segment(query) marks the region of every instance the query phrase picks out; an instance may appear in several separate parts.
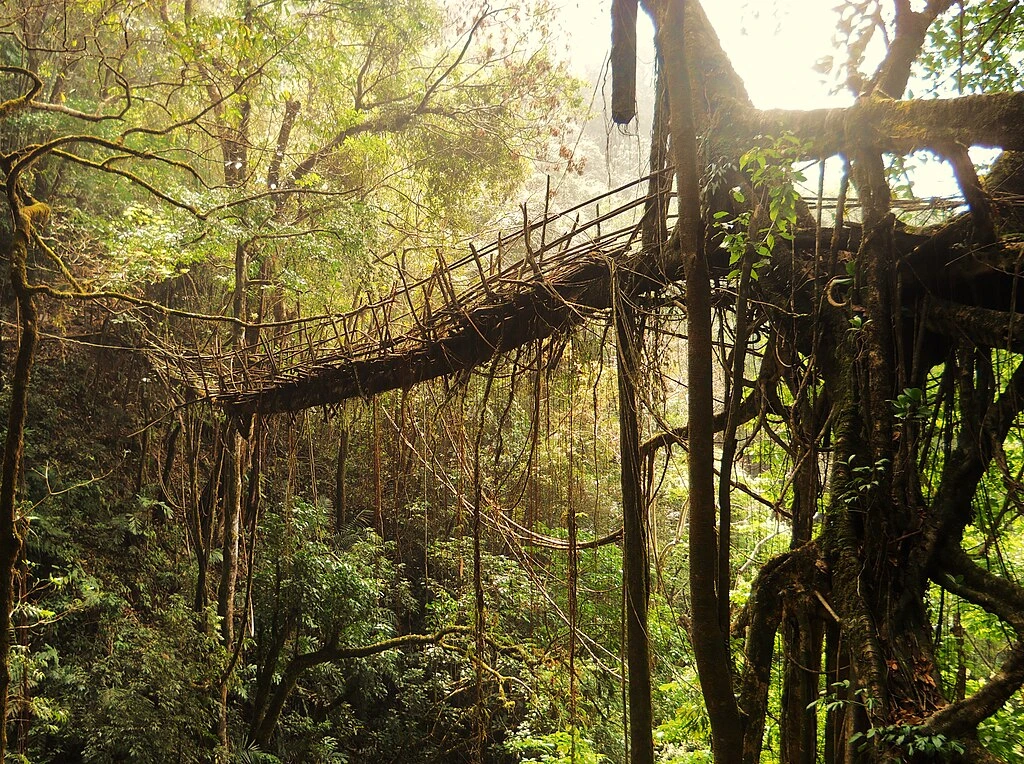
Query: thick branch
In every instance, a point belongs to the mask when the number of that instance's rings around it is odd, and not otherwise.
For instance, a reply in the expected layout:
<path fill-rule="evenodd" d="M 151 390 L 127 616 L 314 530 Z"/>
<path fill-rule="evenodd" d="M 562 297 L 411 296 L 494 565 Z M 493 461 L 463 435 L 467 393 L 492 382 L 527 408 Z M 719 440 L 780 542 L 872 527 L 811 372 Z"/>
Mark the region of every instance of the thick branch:
<path fill-rule="evenodd" d="M 936 712 L 921 726 L 926 734 L 941 734 L 954 738 L 974 732 L 979 723 L 996 713 L 1024 684 L 1024 645 L 1018 643 L 1010 651 L 1009 655 L 994 675 L 975 693 Z"/>
<path fill-rule="evenodd" d="M 970 208 L 975 240 L 980 244 L 987 245 L 995 242 L 997 238 L 990 200 L 978 175 L 975 167 L 969 155 L 967 146 L 958 144 L 943 152 L 953 168 L 959 186 Z"/>
<path fill-rule="evenodd" d="M 289 176 L 286 187 L 293 188 L 321 162 L 352 138 L 369 133 L 392 133 L 399 132 L 407 127 L 420 117 L 430 114 L 457 118 L 457 112 L 421 103 L 407 112 L 387 113 L 340 131 L 324 146 L 311 154 L 296 166 Z"/>
<path fill-rule="evenodd" d="M 286 702 L 304 672 L 316 666 L 345 659 L 364 658 L 394 649 L 440 644 L 448 635 L 472 633 L 472 628 L 463 626 L 452 626 L 431 634 L 414 634 L 404 635 L 364 646 L 352 647 L 338 646 L 337 637 L 315 651 L 294 656 L 284 668 L 280 682 L 269 702 L 267 710 L 261 722 L 252 733 L 253 740 L 262 745 L 268 743 L 273 734 Z"/>
<path fill-rule="evenodd" d="M 735 144 L 745 146 L 757 135 L 779 135 L 787 131 L 808 142 L 806 154 L 813 158 L 843 153 L 851 146 L 870 144 L 883 151 L 904 154 L 919 150 L 940 150 L 951 145 L 980 146 L 1017 150 L 1024 150 L 1024 125 L 1019 117 L 1024 111 L 1024 92 L 1005 92 L 946 99 L 899 101 L 876 97 L 860 99 L 853 107 L 809 110 L 755 110 L 738 106 L 726 107 L 722 123 L 730 129 Z"/>
<path fill-rule="evenodd" d="M 0 73 L 21 75 L 29 79 L 31 83 L 28 90 L 17 96 L 0 103 L 0 119 L 4 119 L 10 115 L 30 106 L 34 97 L 39 93 L 43 86 L 43 81 L 33 72 L 22 67 L 0 66 Z"/>
<path fill-rule="evenodd" d="M 689 437 L 689 425 L 684 425 L 657 434 L 642 443 L 640 449 L 643 457 L 649 458 L 655 454 L 658 450 L 676 445 L 685 445 Z M 758 414 L 760 403 L 760 396 L 753 393 L 745 398 L 736 409 L 737 425 L 742 425 L 754 418 Z M 722 411 L 715 414 L 713 418 L 713 428 L 715 433 L 725 431 L 728 411 Z"/>
<path fill-rule="evenodd" d="M 1024 641 L 1024 590 L 1017 584 L 1005 578 L 996 575 L 981 567 L 971 559 L 963 549 L 952 543 L 947 543 L 940 556 L 940 562 L 933 578 L 938 584 L 962 598 L 980 607 L 1009 624 L 1018 634 Z"/>
<path fill-rule="evenodd" d="M 877 70 L 874 79 L 878 92 L 892 98 L 900 98 L 905 91 L 913 63 L 918 57 L 924 44 L 929 26 L 933 21 L 953 4 L 953 0 L 930 0 L 923 12 L 913 12 L 909 0 L 896 3 L 895 34 L 884 60 Z"/>
<path fill-rule="evenodd" d="M 797 549 L 774 558 L 763 566 L 754 582 L 746 608 L 749 619 L 745 643 L 745 663 L 741 683 L 739 703 L 746 718 L 746 727 L 744 731 L 744 760 L 748 762 L 760 761 L 766 720 L 771 669 L 775 654 L 775 637 L 782 617 L 784 597 L 798 591 L 812 591 L 814 587 L 815 564 L 819 558 L 816 544 L 809 543 Z"/>
<path fill-rule="evenodd" d="M 964 305 L 934 298 L 929 300 L 925 321 L 927 328 L 953 340 L 967 340 L 980 347 L 1009 350 L 1019 353 L 1024 352 L 1024 320 L 1014 314 L 1008 312 Z"/>
<path fill-rule="evenodd" d="M 944 588 L 995 615 L 1010 625 L 1017 634 L 1018 640 L 996 673 L 975 693 L 936 712 L 922 725 L 928 734 L 942 734 L 953 737 L 972 733 L 980 722 L 994 714 L 1024 683 L 1024 591 L 1016 584 L 994 575 L 973 562 L 961 548 L 950 545 L 944 552 L 942 570 L 932 578 Z"/>
<path fill-rule="evenodd" d="M 953 458 L 946 464 L 934 503 L 933 521 L 923 531 L 930 538 L 922 547 L 931 553 L 941 541 L 949 537 L 950 530 L 954 530 L 953 538 L 960 539 L 960 532 L 971 515 L 962 508 L 968 507 L 991 459 L 997 445 L 1005 439 L 1013 422 L 1024 408 L 1024 361 L 1017 366 L 1002 393 L 985 414 L 981 429 L 981 437 L 977 439 L 961 435 Z"/>

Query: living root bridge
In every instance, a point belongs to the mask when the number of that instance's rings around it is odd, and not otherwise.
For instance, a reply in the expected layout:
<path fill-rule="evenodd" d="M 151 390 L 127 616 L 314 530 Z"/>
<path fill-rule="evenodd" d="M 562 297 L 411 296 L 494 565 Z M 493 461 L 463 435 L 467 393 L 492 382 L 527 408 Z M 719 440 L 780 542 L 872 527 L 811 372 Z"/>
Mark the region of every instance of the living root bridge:
<path fill-rule="evenodd" d="M 345 314 L 267 325 L 258 344 L 221 354 L 198 356 L 158 346 L 150 353 L 169 378 L 185 384 L 198 397 L 213 400 L 244 423 L 256 415 L 292 412 L 408 387 L 433 378 L 466 373 L 495 356 L 570 330 L 598 311 L 612 307 L 613 285 L 623 273 L 649 291 L 660 290 L 668 279 L 655 272 L 651 261 L 667 262 L 640 247 L 644 210 L 665 209 L 643 192 L 648 185 L 663 189 L 652 194 L 669 194 L 662 183 L 652 184 L 647 176 L 560 214 L 547 213 L 531 223 L 524 208 L 522 229 L 498 236 L 491 244 L 448 265 L 441 254 L 431 275 L 412 283 L 401 262 L 397 273 L 401 281 L 386 298 Z M 615 194 L 617 205 L 603 212 L 601 204 Z M 678 255 L 666 259 L 674 272 Z M 582 212 L 595 213 L 581 222 Z"/>
<path fill-rule="evenodd" d="M 300 340 L 299 348 L 308 347 L 306 358 L 275 375 L 261 379 L 256 368 L 242 376 L 226 374 L 225 356 L 206 364 L 171 371 L 169 376 L 192 380 L 192 388 L 219 403 L 244 422 L 254 415 L 295 412 L 412 386 L 431 379 L 466 373 L 498 355 L 575 329 L 597 313 L 611 309 L 614 280 L 623 273 L 640 279 L 652 292 L 679 276 L 679 246 L 673 239 L 664 253 L 671 275 L 656 274 L 649 253 L 632 246 L 635 237 L 629 235 L 614 248 L 600 246 L 602 241 L 532 268 L 538 253 L 515 262 L 484 283 L 457 295 L 450 285 L 435 292 L 445 296 L 432 310 L 426 302 L 412 330 L 391 338 L 384 320 L 395 305 L 412 300 L 411 289 L 394 292 L 385 302 L 359 310 L 374 313 L 376 333 L 358 344 L 325 347 Z M 949 344 L 966 335 L 985 345 L 1024 349 L 1020 328 L 1007 320 L 1007 311 L 1024 297 L 1014 264 L 1020 256 L 1019 247 L 991 247 L 966 256 L 949 254 L 949 247 L 932 247 L 932 243 L 948 237 L 950 225 L 935 232 L 899 232 L 896 237 L 904 305 L 913 306 L 927 293 L 924 315 L 932 337 L 927 366 L 940 360 Z M 855 251 L 859 245 L 860 227 L 855 225 L 840 232 L 844 250 Z M 813 232 L 797 236 L 797 249 L 814 251 Z M 183 363 L 181 358 L 161 352 L 164 367 Z M 712 263 L 715 273 L 725 274 L 727 265 Z M 811 270 L 802 275 L 805 287 L 811 286 Z M 818 235 L 826 241 L 833 237 L 829 228 Z M 822 289 L 831 276 L 818 275 Z M 982 285 L 981 290 L 964 288 L 964 284 Z M 522 280 L 513 274 L 530 273 Z"/>
<path fill-rule="evenodd" d="M 264 325 L 258 344 L 201 358 L 164 347 L 152 351 L 171 379 L 184 383 L 196 397 L 214 400 L 244 422 L 256 414 L 292 412 L 403 388 L 437 377 L 462 374 L 498 355 L 576 328 L 591 313 L 611 308 L 613 281 L 619 273 L 628 273 L 654 292 L 681 274 L 678 242 L 659 253 L 645 252 L 639 245 L 643 210 L 666 209 L 670 190 L 646 176 L 559 214 L 546 212 L 515 230 L 450 264 L 440 256 L 432 274 L 411 283 L 403 264 L 399 265 L 395 289 L 378 301 L 346 314 Z M 844 150 L 855 127 L 870 123 L 873 139 L 882 147 L 947 147 L 967 135 L 980 135 L 982 144 L 1024 148 L 1024 130 L 1009 117 L 1024 111 L 1024 92 L 921 102 L 868 98 L 850 108 L 806 112 L 758 111 L 732 100 L 715 119 L 728 121 L 717 137 L 733 145 L 749 145 L 764 130 L 790 130 L 821 156 Z M 1006 281 L 1001 269 L 986 268 L 978 259 L 994 256 L 977 249 L 965 263 L 948 255 L 951 243 L 971 241 L 971 226 L 953 225 L 942 230 L 902 234 L 904 256 L 899 264 L 911 292 L 930 292 L 934 312 L 932 331 L 949 331 L 948 308 L 939 302 L 944 299 L 977 308 L 1006 310 L 1006 296 L 1016 294 L 1017 288 L 1000 283 L 992 294 L 1001 294 L 1000 305 L 978 304 L 978 297 L 959 294 L 960 273 L 980 266 L 989 280 Z M 961 220 L 984 220 L 990 212 L 987 198 L 967 199 L 973 215 Z M 839 238 L 856 238 L 858 226 L 851 226 Z M 641 190 L 649 185 L 663 189 L 648 196 Z M 817 234 L 828 242 L 832 233 L 823 229 Z M 975 315 L 970 325 L 987 325 Z"/>
<path fill-rule="evenodd" d="M 402 337 L 375 357 L 351 359 L 340 356 L 329 357 L 261 391 L 218 396 L 231 413 L 243 417 L 259 414 L 291 412 L 332 404 L 354 397 L 369 397 L 389 390 L 405 388 L 430 379 L 469 371 L 494 356 L 569 329 L 583 321 L 589 311 L 607 308 L 610 301 L 609 274 L 614 265 L 609 257 L 593 254 L 585 257 L 560 273 L 530 282 L 527 288 L 495 296 L 485 304 L 455 315 L 454 325 L 443 334 L 431 338 L 430 332 Z"/>

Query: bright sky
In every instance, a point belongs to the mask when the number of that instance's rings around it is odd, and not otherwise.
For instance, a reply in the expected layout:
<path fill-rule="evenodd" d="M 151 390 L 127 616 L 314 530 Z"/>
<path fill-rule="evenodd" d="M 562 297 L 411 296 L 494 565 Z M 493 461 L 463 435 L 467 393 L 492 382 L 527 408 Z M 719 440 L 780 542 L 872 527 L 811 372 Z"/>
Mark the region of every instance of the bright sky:
<path fill-rule="evenodd" d="M 813 67 L 821 57 L 837 54 L 832 42 L 837 20 L 834 3 L 823 0 L 705 0 L 702 4 L 737 72 L 744 81 L 754 105 L 759 108 L 806 109 L 849 106 L 854 100 L 848 90 L 831 94 L 832 84 Z M 566 34 L 567 53 L 581 74 L 590 76 L 599 71 L 610 50 L 610 0 L 553 0 L 554 7 L 561 12 Z M 958 193 L 950 168 L 944 163 L 932 161 L 922 164 L 914 161 L 915 192 L 919 195 L 946 195 Z M 653 29 L 647 16 L 641 11 L 638 32 L 640 71 L 653 72 Z M 827 182 L 829 186 L 837 184 L 838 161 L 832 159 Z M 978 152 L 977 160 L 991 161 L 994 152 Z M 644 83 L 641 73 L 638 77 L 638 92 L 645 87 L 653 89 L 652 83 Z M 641 123 L 649 124 L 650 115 L 640 114 Z M 605 90 L 606 98 L 610 98 L 610 83 Z"/>
<path fill-rule="evenodd" d="M 703 5 L 736 69 L 746 84 L 754 104 L 760 108 L 811 108 L 847 105 L 851 100 L 848 94 L 831 95 L 822 75 L 812 70 L 817 59 L 834 52 L 831 42 L 836 19 L 831 3 L 814 0 L 715 0 Z M 581 71 L 596 71 L 607 54 L 610 46 L 610 0 L 555 0 L 555 6 L 562 12 L 570 55 Z M 639 56 L 653 59 L 652 29 L 648 18 L 641 11 L 638 33 Z"/>
<path fill-rule="evenodd" d="M 829 94 L 830 84 L 813 67 L 821 57 L 836 53 L 831 41 L 837 18 L 832 3 L 819 0 L 790 0 L 782 2 L 757 3 L 750 0 L 721 0 L 703 4 L 735 68 L 745 82 L 755 106 L 759 108 L 783 108 L 806 109 L 828 106 L 845 106 L 853 101 L 849 93 Z"/>

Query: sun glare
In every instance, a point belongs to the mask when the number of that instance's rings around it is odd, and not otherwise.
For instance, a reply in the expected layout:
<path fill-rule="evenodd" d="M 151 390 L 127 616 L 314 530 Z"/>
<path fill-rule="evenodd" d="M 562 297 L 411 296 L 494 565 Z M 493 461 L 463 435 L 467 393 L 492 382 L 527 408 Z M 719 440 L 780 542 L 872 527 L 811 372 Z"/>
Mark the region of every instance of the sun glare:
<path fill-rule="evenodd" d="M 778 0 L 766 3 L 747 0 L 718 0 L 704 3 L 704 7 L 737 72 L 744 81 L 754 105 L 759 108 L 805 109 L 848 105 L 853 100 L 847 92 L 833 93 L 827 78 L 813 68 L 819 58 L 836 53 L 832 42 L 836 19 L 831 4 L 813 0 Z M 558 4 L 573 66 L 582 74 L 591 75 L 600 71 L 609 51 L 610 19 L 610 0 L 578 1 Z M 653 29 L 649 19 L 641 12 L 638 31 L 639 58 L 650 66 L 654 56 Z"/>

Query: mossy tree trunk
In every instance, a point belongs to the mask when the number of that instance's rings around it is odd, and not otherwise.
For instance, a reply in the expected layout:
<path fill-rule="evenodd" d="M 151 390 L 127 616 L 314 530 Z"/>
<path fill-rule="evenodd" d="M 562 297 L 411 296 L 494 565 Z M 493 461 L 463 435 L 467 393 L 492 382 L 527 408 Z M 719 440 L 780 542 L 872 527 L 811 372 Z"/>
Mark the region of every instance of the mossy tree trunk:
<path fill-rule="evenodd" d="M 665 62 L 679 205 L 678 229 L 686 279 L 688 424 L 689 428 L 689 563 L 692 612 L 692 641 L 703 693 L 711 723 L 712 745 L 716 761 L 739 763 L 742 759 L 743 729 L 733 689 L 728 617 L 723 623 L 722 612 L 728 613 L 729 588 L 722 588 L 720 544 L 728 559 L 728 541 L 720 538 L 716 528 L 713 366 L 711 287 L 700 202 L 697 138 L 691 89 L 692 52 L 685 29 L 692 16 L 685 0 L 668 1 L 659 20 L 659 44 Z"/>
<path fill-rule="evenodd" d="M 628 680 L 628 707 L 630 764 L 654 764 L 653 718 L 651 699 L 651 676 L 648 621 L 649 587 L 648 510 L 640 454 L 640 439 L 638 387 L 641 373 L 642 323 L 631 300 L 636 297 L 626 285 L 616 301 L 617 368 L 619 400 L 619 424 L 623 513 L 623 567 L 625 602 L 625 621 Z"/>
<path fill-rule="evenodd" d="M 7 201 L 13 230 L 5 253 L 9 262 L 9 277 L 18 307 L 19 342 L 11 380 L 11 397 L 0 477 L 0 761 L 5 757 L 7 746 L 6 724 L 10 683 L 10 653 L 13 635 L 12 615 L 15 605 L 14 576 L 24 541 L 20 524 L 18 502 L 25 429 L 28 416 L 28 394 L 34 357 L 39 338 L 37 308 L 28 278 L 28 255 L 34 233 L 48 218 L 49 208 L 43 203 L 22 204 L 17 171 L 7 173 Z"/>

